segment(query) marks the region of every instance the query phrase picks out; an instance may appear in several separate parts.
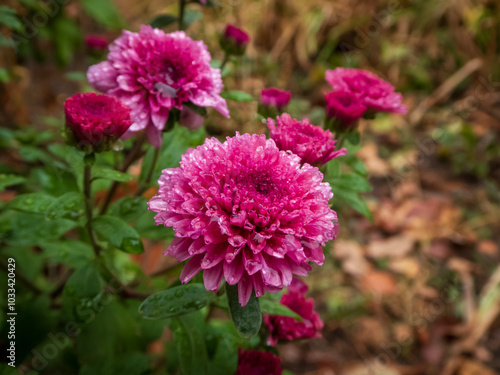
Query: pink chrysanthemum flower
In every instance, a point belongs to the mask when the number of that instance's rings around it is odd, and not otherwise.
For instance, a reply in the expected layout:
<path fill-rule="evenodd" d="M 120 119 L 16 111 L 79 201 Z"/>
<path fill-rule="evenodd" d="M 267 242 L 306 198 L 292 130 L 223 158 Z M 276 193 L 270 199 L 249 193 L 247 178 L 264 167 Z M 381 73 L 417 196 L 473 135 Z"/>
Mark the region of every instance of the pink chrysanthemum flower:
<path fill-rule="evenodd" d="M 335 69 L 326 71 L 325 77 L 327 82 L 331 84 L 334 90 L 342 90 L 349 91 L 361 99 L 362 103 L 370 112 L 382 112 L 407 113 L 407 107 L 401 103 L 402 99 L 402 94 L 394 92 L 394 87 L 389 83 L 381 79 L 373 73 L 363 70 L 347 68 L 337 68 Z"/>
<path fill-rule="evenodd" d="M 150 142 L 156 147 L 161 146 L 161 132 L 164 127 L 171 108 L 183 109 L 183 102 L 189 101 L 200 107 L 213 107 L 228 118 L 229 112 L 225 100 L 219 95 L 223 86 L 219 69 L 210 68 L 210 55 L 205 44 L 201 41 L 194 41 L 181 31 L 167 34 L 158 29 L 154 29 L 149 26 L 142 26 L 139 34 L 126 31 L 109 46 L 108 60 L 89 67 L 87 75 L 91 86 L 97 90 L 119 98 L 132 109 L 133 124 L 125 136 L 125 139 L 141 129 L 146 129 Z"/>
<path fill-rule="evenodd" d="M 92 151 L 103 151 L 111 149 L 114 142 L 118 139 L 128 130 L 132 123 L 130 116 L 130 109 L 116 98 L 101 94 L 91 93 L 79 93 L 67 99 L 64 104 L 65 112 L 66 126 L 71 132 L 76 143 L 81 143 L 92 148 Z"/>
<path fill-rule="evenodd" d="M 230 24 L 229 23 L 226 27 L 224 32 L 221 37 L 220 42 L 221 46 L 225 52 L 234 55 L 243 55 L 245 51 L 250 39 L 248 34 L 242 30 Z"/>
<path fill-rule="evenodd" d="M 268 107 L 275 107 L 279 110 L 282 110 L 286 106 L 287 106 L 291 99 L 291 92 L 278 89 L 273 87 L 266 89 L 262 90 L 261 94 L 262 102 L 263 106 Z"/>
<path fill-rule="evenodd" d="M 328 118 L 336 118 L 341 128 L 348 128 L 362 118 L 367 108 L 362 104 L 361 99 L 349 91 L 344 90 L 340 90 L 325 94 L 326 108 L 326 114 Z"/>
<path fill-rule="evenodd" d="M 308 288 L 303 282 L 294 278 L 288 292 L 282 296 L 280 303 L 286 306 L 303 318 L 303 320 L 299 321 L 291 317 L 278 316 L 274 315 L 264 315 L 264 321 L 269 331 L 269 336 L 268 341 L 269 345 L 275 345 L 281 340 L 287 340 L 291 341 L 296 339 L 307 338 L 322 337 L 320 332 L 324 325 L 319 315 L 314 308 L 314 300 L 311 298 L 306 299 L 305 294 Z"/>
<path fill-rule="evenodd" d="M 286 113 L 276 117 L 276 124 L 273 119 L 269 118 L 267 124 L 270 131 L 270 135 L 280 150 L 292 152 L 300 157 L 302 163 L 308 163 L 314 165 L 321 165 L 339 156 L 347 154 L 347 149 L 345 148 L 335 151 L 335 145 L 337 141 L 333 139 L 333 135 L 329 130 L 325 130 L 318 126 L 310 124 L 308 119 L 300 120 L 292 119 L 290 115 Z"/>
<path fill-rule="evenodd" d="M 164 170 L 159 180 L 159 194 L 149 201 L 149 209 L 158 213 L 155 217 L 155 224 L 174 228 L 175 238 L 166 252 L 181 261 L 188 260 L 180 276 L 181 282 L 186 283 L 202 270 L 206 290 L 217 291 L 223 276 L 229 285 L 238 284 L 239 302 L 245 306 L 254 290 L 256 296 L 262 296 L 267 291 L 275 293 L 291 283 L 293 274 L 304 276 L 311 270 L 309 261 L 322 264 L 324 257 L 322 246 L 338 234 L 337 214 L 327 204 L 333 195 L 329 184 L 322 182 L 324 176 L 317 168 L 307 164 L 301 165 L 299 156 L 278 150 L 273 140 L 266 140 L 265 135 L 237 135 L 222 143 L 215 138 L 206 140 L 203 146 L 186 151 L 178 168 Z"/>
<path fill-rule="evenodd" d="M 270 352 L 266 352 L 247 350 L 238 349 L 238 367 L 234 375 L 281 375 L 283 371 L 280 367 L 281 363 L 280 358 Z"/>

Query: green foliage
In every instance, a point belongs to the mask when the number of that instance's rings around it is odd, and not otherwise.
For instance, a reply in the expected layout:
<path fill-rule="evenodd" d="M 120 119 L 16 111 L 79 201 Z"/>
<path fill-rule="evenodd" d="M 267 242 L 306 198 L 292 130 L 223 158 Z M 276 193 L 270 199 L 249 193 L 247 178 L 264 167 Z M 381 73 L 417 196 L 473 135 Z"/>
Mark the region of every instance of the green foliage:
<path fill-rule="evenodd" d="M 253 292 L 248 302 L 245 306 L 241 306 L 238 300 L 238 285 L 230 285 L 226 283 L 225 286 L 231 317 L 238 332 L 245 338 L 250 338 L 258 333 L 260 329 L 262 321 L 262 314 L 260 309 L 259 300 Z"/>
<path fill-rule="evenodd" d="M 112 246 L 127 253 L 134 254 L 140 254 L 145 250 L 140 236 L 135 229 L 130 226 L 124 221 L 116 217 L 108 215 L 96 217 L 92 222 L 93 226 L 98 235 Z"/>
<path fill-rule="evenodd" d="M 254 101 L 254 98 L 249 94 L 243 91 L 233 90 L 229 90 L 231 91 L 225 91 L 221 93 L 221 95 L 224 99 L 236 102 L 239 102 Z"/>
<path fill-rule="evenodd" d="M 141 305 L 139 310 L 145 319 L 162 319 L 174 317 L 187 314 L 199 310 L 214 300 L 215 296 L 213 293 L 206 290 L 203 284 L 188 284 L 174 287 L 154 294 L 147 298 Z"/>

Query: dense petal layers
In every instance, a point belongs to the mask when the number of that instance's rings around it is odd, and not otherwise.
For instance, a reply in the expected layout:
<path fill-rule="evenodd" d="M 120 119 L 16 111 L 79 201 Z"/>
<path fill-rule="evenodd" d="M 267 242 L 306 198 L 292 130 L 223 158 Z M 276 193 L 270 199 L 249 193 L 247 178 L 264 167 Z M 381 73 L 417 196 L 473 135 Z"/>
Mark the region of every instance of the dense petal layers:
<path fill-rule="evenodd" d="M 116 97 L 131 108 L 133 124 L 125 136 L 128 137 L 137 131 L 145 129 L 152 144 L 157 148 L 161 143 L 161 132 L 168 118 L 169 112 L 172 108 L 183 109 L 182 103 L 189 101 L 201 107 L 213 107 L 228 118 L 229 113 L 225 100 L 219 95 L 223 86 L 219 69 L 215 69 L 210 66 L 210 55 L 205 44 L 201 41 L 194 41 L 181 31 L 167 34 L 158 29 L 154 29 L 149 26 L 143 26 L 138 34 L 126 31 L 110 45 L 107 61 L 90 67 L 87 74 L 91 86 L 97 90 Z"/>
<path fill-rule="evenodd" d="M 402 94 L 394 92 L 394 87 L 389 83 L 381 79 L 373 73 L 364 70 L 348 68 L 338 68 L 326 71 L 325 78 L 327 82 L 331 84 L 334 90 L 342 90 L 350 92 L 358 97 L 366 108 L 372 112 L 383 112 L 406 113 L 408 108 L 401 103 L 402 99 Z"/>
<path fill-rule="evenodd" d="M 206 140 L 203 146 L 189 150 L 183 155 L 180 167 L 164 170 L 159 180 L 159 193 L 149 201 L 149 209 L 158 213 L 155 217 L 156 224 L 174 228 L 176 238 L 166 252 L 181 261 L 189 259 L 181 273 L 181 280 L 184 284 L 202 270 L 206 288 L 216 292 L 223 277 L 231 285 L 238 284 L 240 303 L 245 306 L 253 290 L 258 297 L 267 291 L 275 292 L 290 284 L 293 274 L 305 276 L 311 268 L 308 262 L 322 264 L 324 258 L 322 247 L 326 242 L 336 237 L 338 232 L 337 215 L 327 204 L 333 195 L 329 184 L 322 182 L 324 176 L 317 168 L 307 164 L 302 165 L 298 156 L 279 150 L 273 140 L 266 140 L 265 135 L 237 135 L 222 143 L 214 138 Z"/>
<path fill-rule="evenodd" d="M 325 130 L 320 127 L 309 123 L 309 119 L 300 120 L 292 119 L 290 115 L 285 113 L 276 118 L 276 124 L 273 119 L 269 118 L 267 124 L 270 131 L 270 135 L 280 150 L 292 152 L 300 157 L 302 163 L 308 163 L 314 165 L 321 165 L 331 160 L 336 157 L 347 154 L 347 149 L 343 148 L 339 150 L 335 150 L 335 145 L 337 141 L 333 139 L 333 135 L 329 130 Z"/>
<path fill-rule="evenodd" d="M 66 100 L 65 105 L 65 112 L 66 126 L 71 130 L 75 143 L 82 143 L 82 147 L 89 146 L 95 151 L 109 150 L 115 141 L 123 135 L 128 130 L 132 123 L 130 116 L 130 109 L 117 99 L 106 95 L 91 93 L 80 93 L 74 95 Z"/>
<path fill-rule="evenodd" d="M 269 345 L 275 345 L 281 340 L 286 340 L 291 341 L 296 339 L 322 337 L 320 332 L 324 325 L 320 318 L 319 314 L 314 310 L 314 302 L 312 298 L 305 299 L 305 294 L 307 291 L 307 287 L 304 283 L 294 278 L 288 292 L 282 296 L 280 303 L 288 307 L 302 317 L 302 322 L 291 317 L 268 315 L 264 315 L 264 321 L 269 331 L 269 337 L 268 341 Z"/>
<path fill-rule="evenodd" d="M 359 120 L 362 118 L 367 108 L 357 96 L 349 91 L 343 90 L 329 92 L 325 95 L 326 107 L 326 113 L 328 118 L 336 118 L 342 128 L 349 128 Z"/>

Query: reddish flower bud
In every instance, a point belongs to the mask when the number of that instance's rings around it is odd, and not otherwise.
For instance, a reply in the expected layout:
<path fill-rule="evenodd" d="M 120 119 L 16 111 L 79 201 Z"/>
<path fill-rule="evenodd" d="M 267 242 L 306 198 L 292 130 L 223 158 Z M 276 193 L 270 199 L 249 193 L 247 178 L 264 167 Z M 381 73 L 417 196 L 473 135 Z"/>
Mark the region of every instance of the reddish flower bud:
<path fill-rule="evenodd" d="M 247 350 L 244 351 L 239 348 L 238 355 L 238 367 L 234 375 L 281 375 L 283 371 L 280 367 L 281 362 L 279 358 L 275 355 L 273 353 Z"/>
<path fill-rule="evenodd" d="M 262 90 L 261 95 L 262 99 L 262 103 L 264 107 L 275 107 L 280 110 L 287 106 L 290 101 L 291 97 L 291 92 L 282 90 L 273 87 L 266 89 Z"/>
<path fill-rule="evenodd" d="M 242 30 L 230 24 L 228 24 L 220 40 L 220 44 L 223 50 L 230 55 L 234 55 L 239 56 L 243 55 L 245 51 L 250 39 L 248 34 Z"/>
<path fill-rule="evenodd" d="M 87 35 L 85 39 L 85 44 L 88 49 L 95 51 L 103 52 L 103 51 L 107 50 L 109 44 L 107 39 L 106 38 L 99 35 Z"/>
<path fill-rule="evenodd" d="M 326 113 L 328 118 L 334 118 L 337 120 L 337 124 L 340 128 L 344 129 L 348 128 L 362 118 L 367 108 L 362 103 L 357 96 L 348 91 L 342 90 L 331 92 L 325 95 L 326 105 Z"/>
<path fill-rule="evenodd" d="M 121 137 L 129 128 L 132 124 L 130 117 L 130 108 L 124 105 L 120 100 L 110 96 L 93 93 L 79 93 L 67 99 L 65 103 L 65 109 L 66 125 L 75 143 L 85 147 L 90 147 L 90 152 L 97 152 L 110 150 L 117 139 Z"/>

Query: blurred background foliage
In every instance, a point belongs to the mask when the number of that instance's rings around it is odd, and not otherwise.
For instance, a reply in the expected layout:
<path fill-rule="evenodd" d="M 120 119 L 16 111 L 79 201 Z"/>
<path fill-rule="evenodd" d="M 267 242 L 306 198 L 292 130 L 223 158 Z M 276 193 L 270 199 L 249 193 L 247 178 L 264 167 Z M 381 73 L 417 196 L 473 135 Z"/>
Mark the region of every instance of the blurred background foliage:
<path fill-rule="evenodd" d="M 215 0 L 206 7 L 194 2 L 185 16 L 190 37 L 204 40 L 216 61 L 224 58 L 217 39 L 227 22 L 243 27 L 253 38 L 245 56 L 231 63 L 224 79 L 226 87 L 250 93 L 256 101 L 230 104 L 231 120 L 214 115 L 205 123 L 207 134 L 221 137 L 239 132 L 264 132 L 264 125 L 255 119 L 260 90 L 272 85 L 292 91 L 291 116 L 307 117 L 318 125 L 324 117 L 325 70 L 340 66 L 367 69 L 390 81 L 403 94 L 410 111 L 407 116 L 380 114 L 368 127 L 361 123 L 363 146 L 356 152 L 366 165 L 350 165 L 350 171 L 369 176 L 374 190 L 350 180 L 350 187 L 361 193 L 373 216 L 372 222 L 347 206 L 349 198 L 340 184 L 332 183 L 341 226 L 340 237 L 327 247 L 328 260 L 307 279 L 325 324 L 322 339 L 279 346 L 284 367 L 298 374 L 398 374 L 487 375 L 500 373 L 500 277 L 499 259 L 500 223 L 500 3 L 495 0 L 337 0 Z M 125 28 L 137 31 L 141 24 L 153 23 L 167 31 L 176 29 L 166 14 L 177 15 L 177 1 L 161 0 L 133 1 L 128 0 L 5 0 L 0 7 L 0 103 L 0 174 L 15 173 L 24 177 L 26 193 L 42 185 L 57 196 L 74 189 L 77 180 L 67 173 L 68 166 L 56 159 L 65 150 L 49 144 L 61 140 L 59 130 L 63 122 L 63 101 L 77 91 L 89 91 L 84 74 L 88 66 L 103 58 L 102 52 L 90 51 L 84 42 L 86 35 L 99 34 L 111 41 Z M 114 299 L 74 341 L 79 360 L 69 351 L 58 356 L 43 373 L 74 373 L 78 360 L 84 364 L 79 374 L 95 374 L 102 358 L 113 358 L 120 366 L 98 371 L 108 374 L 162 373 L 160 369 L 175 367 L 164 341 L 183 330 L 164 331 L 161 323 L 141 320 L 137 314 L 138 301 L 119 303 Z M 22 212 L 14 220 L 26 228 L 2 253 L 15 254 L 21 271 L 40 288 L 57 285 L 50 272 L 79 263 L 88 251 L 53 242 L 56 232 L 72 220 L 34 225 Z M 146 252 L 139 256 L 115 255 L 123 258 L 122 277 L 132 281 L 139 271 L 150 275 L 172 266 L 167 276 L 144 280 L 160 289 L 176 279 L 175 260 L 160 256 L 171 233 L 154 228 L 151 214 L 133 210 L 139 202 L 117 201 L 111 209 L 127 214 L 144 241 Z M 47 296 L 17 302 L 33 322 L 24 342 L 19 340 L 18 355 L 26 354 L 26 364 L 34 360 L 30 349 L 47 341 L 47 334 L 74 317 L 62 306 L 51 306 Z M 185 128 L 174 130 L 164 142 L 178 154 L 204 141 L 204 132 L 189 133 Z M 19 191 L 13 188 L 0 192 L 3 203 L 12 200 Z M 0 220 L 1 233 L 9 234 L 8 220 Z M 179 159 L 162 161 L 162 168 L 175 165 Z M 34 233 L 46 241 L 45 245 L 31 240 Z M 124 182 L 122 194 L 135 188 Z M 219 335 L 214 327 L 205 338 Z M 68 252 L 56 251 L 60 245 Z M 101 298 L 90 290 L 92 298 Z"/>

